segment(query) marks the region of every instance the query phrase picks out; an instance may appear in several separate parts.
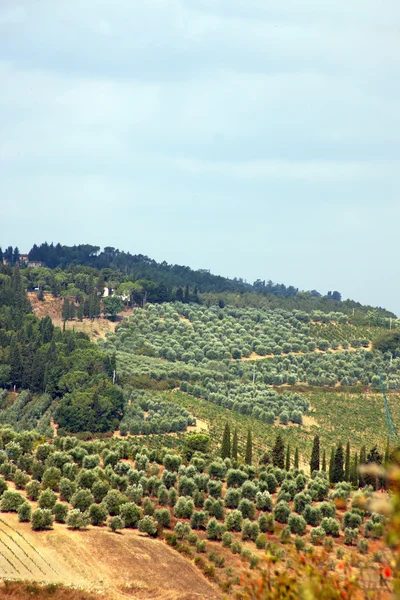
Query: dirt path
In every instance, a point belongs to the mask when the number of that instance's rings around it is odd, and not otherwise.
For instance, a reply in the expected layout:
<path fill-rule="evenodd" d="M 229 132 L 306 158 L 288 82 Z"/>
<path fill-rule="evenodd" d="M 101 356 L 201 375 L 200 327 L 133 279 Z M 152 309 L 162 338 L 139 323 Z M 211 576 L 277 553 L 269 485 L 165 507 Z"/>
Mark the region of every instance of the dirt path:
<path fill-rule="evenodd" d="M 46 582 L 57 582 L 98 592 L 106 595 L 107 599 L 120 600 L 128 597 L 134 600 L 218 600 L 221 596 L 192 564 L 162 542 L 145 537 L 132 531 L 126 530 L 121 534 L 114 534 L 105 529 L 91 527 L 86 531 L 70 531 L 64 525 L 55 524 L 53 531 L 33 532 L 28 524 L 18 522 L 17 515 L 3 512 L 0 516 L 0 577 Z"/>
<path fill-rule="evenodd" d="M 273 358 L 278 355 L 271 354 L 265 355 L 259 355 L 254 352 L 248 357 L 241 357 L 239 360 L 242 361 L 248 361 L 263 360 Z M 367 351 L 371 350 L 372 346 L 370 343 L 368 347 L 356 348 L 350 347 L 344 350 L 340 345 L 338 349 L 333 349 L 331 348 L 327 351 L 334 353 L 343 353 L 349 351 L 356 351 L 360 349 L 363 349 Z M 301 351 L 286 353 L 282 352 L 281 356 L 288 356 L 288 354 L 295 355 L 301 355 L 313 353 L 326 354 L 327 352 L 317 348 L 313 351 L 306 353 Z M 238 360 L 232 358 L 232 362 Z"/>

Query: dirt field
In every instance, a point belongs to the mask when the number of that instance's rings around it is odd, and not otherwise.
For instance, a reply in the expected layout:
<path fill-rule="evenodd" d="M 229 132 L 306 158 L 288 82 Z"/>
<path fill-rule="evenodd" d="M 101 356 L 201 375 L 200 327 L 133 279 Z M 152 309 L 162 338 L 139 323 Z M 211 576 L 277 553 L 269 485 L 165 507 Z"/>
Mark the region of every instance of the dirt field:
<path fill-rule="evenodd" d="M 66 322 L 66 329 L 75 329 L 75 331 L 82 331 L 88 334 L 90 338 L 95 340 L 101 338 L 105 338 L 107 333 L 113 332 L 120 321 L 124 318 L 132 314 L 132 310 L 124 310 L 118 317 L 117 321 L 111 321 L 103 317 L 93 320 L 85 318 L 81 322 L 77 319 Z M 39 301 L 36 293 L 32 292 L 27 294 L 32 306 L 34 314 L 42 318 L 48 315 L 52 320 L 54 325 L 62 327 L 62 308 L 63 300 L 60 298 L 53 298 L 50 294 L 46 294 L 43 301 Z"/>
<path fill-rule="evenodd" d="M 87 531 L 70 531 L 65 526 L 56 524 L 52 531 L 33 532 L 28 524 L 18 522 L 17 515 L 9 513 L 2 513 L 0 523 L 0 578 L 61 583 L 95 592 L 101 597 L 118 600 L 125 598 L 144 600 L 216 600 L 222 597 L 192 564 L 162 542 L 148 538 L 132 531 L 126 530 L 121 534 L 113 534 L 109 530 L 90 527 Z"/>

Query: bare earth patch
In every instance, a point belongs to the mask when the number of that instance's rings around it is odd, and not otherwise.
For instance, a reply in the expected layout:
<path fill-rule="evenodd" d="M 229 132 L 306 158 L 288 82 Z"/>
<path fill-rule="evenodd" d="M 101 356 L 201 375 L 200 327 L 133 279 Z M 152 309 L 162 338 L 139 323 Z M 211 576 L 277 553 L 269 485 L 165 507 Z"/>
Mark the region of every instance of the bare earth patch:
<path fill-rule="evenodd" d="M 115 331 L 116 326 L 120 323 L 123 318 L 128 317 L 133 313 L 132 309 L 125 309 L 119 315 L 116 321 L 111 321 L 103 317 L 98 318 L 93 320 L 85 318 L 80 321 L 76 319 L 66 322 L 66 329 L 72 329 L 86 333 L 92 339 L 106 338 L 106 335 Z M 51 318 L 54 325 L 61 327 L 63 326 L 62 315 L 62 308 L 63 302 L 62 298 L 55 298 L 49 294 L 45 294 L 43 301 L 39 301 L 36 293 L 30 292 L 27 294 L 32 306 L 33 313 L 40 318 L 47 316 Z"/>
<path fill-rule="evenodd" d="M 239 360 L 242 361 L 250 361 L 261 360 L 273 358 L 277 355 L 272 354 L 264 355 L 259 355 L 253 352 L 247 357 L 241 357 Z M 301 355 L 308 354 L 312 352 L 317 353 L 326 354 L 326 351 L 321 350 L 317 348 L 313 351 L 307 353 L 300 351 L 296 351 L 298 352 L 293 351 L 289 353 L 284 353 L 282 352 L 281 356 L 288 356 L 288 354 L 295 355 Z M 348 351 L 355 351 L 361 348 L 357 348 L 350 347 L 345 350 L 340 345 L 339 348 L 334 350 L 330 348 L 328 352 L 336 353 L 340 353 Z M 372 343 L 367 347 L 362 348 L 367 351 L 372 349 Z M 232 361 L 238 360 L 232 358 Z"/>
<path fill-rule="evenodd" d="M 0 526 L 0 578 L 48 582 L 57 582 L 96 592 L 108 599 L 122 600 L 122 598 L 165 600 L 216 600 L 222 597 L 191 563 L 161 541 L 150 539 L 132 531 L 126 530 L 121 534 L 114 534 L 105 529 L 89 527 L 87 531 L 72 531 L 56 523 L 53 531 L 33 532 L 28 524 L 18 522 L 17 515 L 2 512 Z"/>

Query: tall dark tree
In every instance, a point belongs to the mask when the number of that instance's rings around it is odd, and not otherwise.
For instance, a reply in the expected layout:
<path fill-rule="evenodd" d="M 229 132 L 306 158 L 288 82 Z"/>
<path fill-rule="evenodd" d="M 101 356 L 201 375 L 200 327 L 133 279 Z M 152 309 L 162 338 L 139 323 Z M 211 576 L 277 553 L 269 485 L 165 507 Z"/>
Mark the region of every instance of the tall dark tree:
<path fill-rule="evenodd" d="M 76 313 L 76 309 L 75 305 L 73 301 L 71 301 L 69 305 L 69 320 L 73 320 L 75 317 Z"/>
<path fill-rule="evenodd" d="M 299 451 L 297 447 L 296 447 L 295 451 L 294 462 L 294 467 L 295 469 L 299 469 Z"/>
<path fill-rule="evenodd" d="M 344 472 L 344 477 L 345 481 L 349 482 L 350 480 L 350 443 L 348 440 L 346 447 L 345 463 Z"/>
<path fill-rule="evenodd" d="M 327 468 L 326 459 L 326 453 L 325 449 L 323 450 L 322 465 L 321 470 L 324 472 L 326 472 Z"/>
<path fill-rule="evenodd" d="M 15 265 L 19 263 L 20 255 L 18 247 L 15 247 L 13 253 L 13 257 L 12 264 Z"/>
<path fill-rule="evenodd" d="M 184 297 L 184 303 L 189 303 L 190 301 L 190 294 L 189 285 L 187 284 L 185 288 Z"/>
<path fill-rule="evenodd" d="M 317 471 L 321 470 L 320 469 L 320 440 L 318 435 L 315 435 L 313 442 L 313 446 L 312 451 L 310 465 L 310 472 Z"/>
<path fill-rule="evenodd" d="M 287 446 L 286 451 L 285 470 L 288 471 L 290 470 L 291 462 L 290 448 L 290 444 L 288 442 Z"/>
<path fill-rule="evenodd" d="M 339 443 L 336 449 L 334 460 L 334 464 L 332 476 L 332 483 L 336 483 L 340 482 L 344 480 L 344 456 L 343 447 L 341 443 Z"/>
<path fill-rule="evenodd" d="M 62 310 L 62 318 L 64 322 L 70 319 L 70 307 L 68 298 L 64 298 Z"/>
<path fill-rule="evenodd" d="M 232 460 L 237 461 L 238 459 L 238 438 L 237 429 L 236 427 L 233 436 L 231 452 L 231 456 Z"/>
<path fill-rule="evenodd" d="M 366 464 L 369 465 L 373 464 L 376 465 L 382 465 L 384 457 L 377 447 L 376 445 L 371 448 L 366 457 Z M 365 485 L 373 485 L 374 489 L 378 489 L 382 487 L 382 482 L 380 477 L 374 474 L 368 473 L 364 475 Z"/>
<path fill-rule="evenodd" d="M 285 463 L 285 447 L 283 439 L 280 433 L 278 433 L 275 442 L 274 446 L 272 450 L 272 461 L 274 466 L 279 468 L 284 469 Z"/>
<path fill-rule="evenodd" d="M 251 465 L 252 463 L 252 436 L 250 428 L 249 427 L 246 444 L 245 460 L 246 464 Z"/>
<path fill-rule="evenodd" d="M 0 248 L 0 264 L 4 263 L 3 262 L 4 255 L 3 252 L 1 245 Z"/>
<path fill-rule="evenodd" d="M 335 460 L 335 449 L 333 448 L 332 447 L 331 452 L 329 466 L 329 479 L 330 483 L 333 483 L 333 475 Z"/>
<path fill-rule="evenodd" d="M 179 302 L 183 302 L 184 298 L 183 290 L 182 287 L 178 287 L 176 291 L 176 301 Z"/>
<path fill-rule="evenodd" d="M 225 426 L 222 440 L 221 449 L 221 456 L 223 459 L 227 458 L 231 458 L 231 437 L 229 423 L 226 423 Z"/>
<path fill-rule="evenodd" d="M 351 464 L 350 473 L 350 483 L 356 488 L 360 487 L 359 486 L 359 482 L 358 463 L 358 455 L 359 454 L 355 453 L 353 460 Z"/>
<path fill-rule="evenodd" d="M 367 460 L 366 455 L 366 448 L 364 444 L 361 448 L 360 452 L 359 463 L 360 467 L 366 464 Z M 362 472 L 360 472 L 359 475 L 359 486 L 364 488 L 365 484 L 364 476 Z"/>

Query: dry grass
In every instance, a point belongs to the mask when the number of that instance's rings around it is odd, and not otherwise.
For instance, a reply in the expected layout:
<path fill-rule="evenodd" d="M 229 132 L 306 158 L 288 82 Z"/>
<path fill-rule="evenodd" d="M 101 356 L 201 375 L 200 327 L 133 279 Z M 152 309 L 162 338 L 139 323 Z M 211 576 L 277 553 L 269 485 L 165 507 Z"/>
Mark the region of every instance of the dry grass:
<path fill-rule="evenodd" d="M 99 598 L 99 594 L 94 594 L 80 589 L 76 589 L 71 587 L 67 587 L 57 584 L 42 585 L 38 583 L 3 580 L 0 584 L 0 598 L 4 598 L 10 600 L 31 600 L 35 598 L 57 600 L 94 600 Z"/>
<path fill-rule="evenodd" d="M 66 329 L 73 329 L 88 334 L 91 340 L 104 339 L 108 333 L 112 333 L 121 320 L 133 313 L 132 309 L 125 310 L 118 316 L 117 321 L 111 321 L 103 317 L 98 318 L 92 321 L 91 319 L 85 318 L 80 321 L 76 319 L 66 322 Z M 63 326 L 62 315 L 62 310 L 63 300 L 60 298 L 55 298 L 49 294 L 45 294 L 43 301 L 39 301 L 36 293 L 29 292 L 27 297 L 31 303 L 34 314 L 41 318 L 49 315 L 54 325 L 61 327 Z"/>
<path fill-rule="evenodd" d="M 65 595 L 48 596 L 64 600 L 91 600 L 95 592 L 96 597 L 118 600 L 128 597 L 143 600 L 196 600 L 203 598 L 218 600 L 220 594 L 206 580 L 193 564 L 181 556 L 161 541 L 152 539 L 127 529 L 120 535 L 115 535 L 107 529 L 89 526 L 86 531 L 75 531 L 55 522 L 53 530 L 37 532 L 32 531 L 29 523 L 19 523 L 15 513 L 1 513 L 0 539 L 6 543 L 10 550 L 1 546 L 0 579 L 28 582 L 41 582 L 56 590 L 58 583 L 66 587 Z M 13 597 L 2 595 L 4 588 L 0 588 L 0 598 Z M 26 594 L 14 597 L 26 599 Z M 40 593 L 37 598 L 48 597 Z"/>

